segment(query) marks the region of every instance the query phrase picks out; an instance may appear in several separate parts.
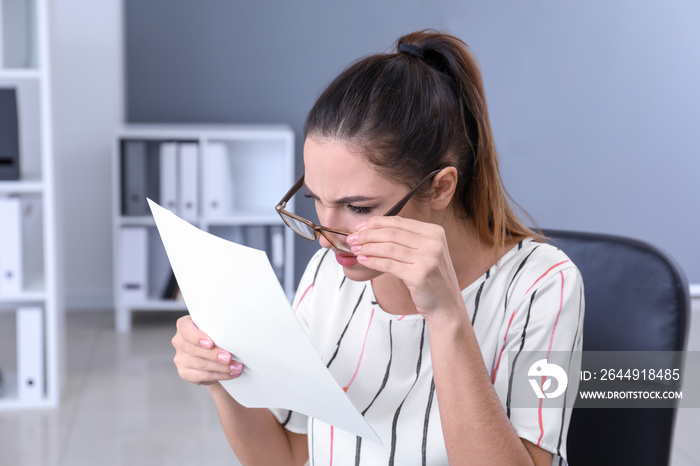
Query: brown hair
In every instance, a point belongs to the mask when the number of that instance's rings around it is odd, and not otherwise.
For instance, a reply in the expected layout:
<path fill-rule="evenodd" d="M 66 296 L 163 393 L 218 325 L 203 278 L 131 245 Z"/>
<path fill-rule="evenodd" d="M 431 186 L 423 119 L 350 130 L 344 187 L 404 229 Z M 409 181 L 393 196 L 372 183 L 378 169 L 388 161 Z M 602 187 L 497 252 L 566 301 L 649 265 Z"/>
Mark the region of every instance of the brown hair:
<path fill-rule="evenodd" d="M 531 236 L 542 240 L 541 235 L 523 225 L 513 211 L 500 177 L 496 151 L 488 114 L 481 74 L 475 59 L 464 42 L 454 36 L 429 30 L 407 34 L 397 40 L 396 53 L 370 55 L 356 62 L 343 71 L 323 92 L 309 113 L 303 135 L 346 141 L 359 148 L 361 154 L 382 173 L 407 185 L 414 186 L 435 168 L 454 166 L 458 172 L 458 183 L 455 198 L 462 211 L 473 220 L 481 238 L 496 248 Z"/>

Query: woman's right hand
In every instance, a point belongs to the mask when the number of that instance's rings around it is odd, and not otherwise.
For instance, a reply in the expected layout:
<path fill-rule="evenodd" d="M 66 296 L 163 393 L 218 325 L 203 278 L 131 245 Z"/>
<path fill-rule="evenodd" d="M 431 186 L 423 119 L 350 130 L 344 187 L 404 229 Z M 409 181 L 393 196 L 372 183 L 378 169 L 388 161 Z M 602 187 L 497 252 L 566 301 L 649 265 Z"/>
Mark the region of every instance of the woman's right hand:
<path fill-rule="evenodd" d="M 233 361 L 230 353 L 214 345 L 212 340 L 196 326 L 189 315 L 177 319 L 177 331 L 171 342 L 176 351 L 174 362 L 181 378 L 187 381 L 201 385 L 211 385 L 222 380 L 229 380 L 239 377 L 243 369 L 241 362 Z"/>

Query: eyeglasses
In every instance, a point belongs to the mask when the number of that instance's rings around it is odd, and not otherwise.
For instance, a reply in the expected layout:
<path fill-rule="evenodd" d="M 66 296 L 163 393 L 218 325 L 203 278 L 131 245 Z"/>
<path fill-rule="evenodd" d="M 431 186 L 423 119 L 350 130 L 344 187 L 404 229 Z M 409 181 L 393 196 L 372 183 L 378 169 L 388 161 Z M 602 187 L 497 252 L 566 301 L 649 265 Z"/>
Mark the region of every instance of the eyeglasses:
<path fill-rule="evenodd" d="M 293 196 L 304 184 L 304 174 L 292 187 L 278 204 L 276 210 L 286 225 L 293 231 L 300 236 L 308 240 L 315 241 L 322 235 L 336 248 L 341 251 L 347 253 L 352 253 L 350 247 L 347 243 L 346 238 L 353 233 L 345 232 L 322 226 L 317 225 L 310 221 L 290 212 L 285 209 L 287 203 Z M 398 214 L 423 184 L 443 169 L 441 168 L 430 173 L 414 188 L 383 216 L 394 216 Z"/>

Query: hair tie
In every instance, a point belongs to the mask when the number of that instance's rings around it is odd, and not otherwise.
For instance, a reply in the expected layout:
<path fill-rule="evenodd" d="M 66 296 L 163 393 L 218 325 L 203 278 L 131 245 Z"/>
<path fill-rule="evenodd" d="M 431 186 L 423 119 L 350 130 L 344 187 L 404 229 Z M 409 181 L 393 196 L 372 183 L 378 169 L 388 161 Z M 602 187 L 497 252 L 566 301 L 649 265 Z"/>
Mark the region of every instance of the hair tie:
<path fill-rule="evenodd" d="M 419 59 L 422 61 L 424 60 L 424 56 L 422 48 L 415 45 L 406 43 L 399 44 L 398 51 L 400 53 L 406 53 Z"/>

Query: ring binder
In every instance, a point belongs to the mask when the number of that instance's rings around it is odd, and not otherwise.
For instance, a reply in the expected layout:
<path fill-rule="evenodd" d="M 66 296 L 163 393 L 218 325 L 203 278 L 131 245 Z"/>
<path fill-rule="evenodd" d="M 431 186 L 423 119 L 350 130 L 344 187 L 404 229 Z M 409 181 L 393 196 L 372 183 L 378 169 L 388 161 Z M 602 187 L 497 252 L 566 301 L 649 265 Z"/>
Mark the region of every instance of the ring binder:
<path fill-rule="evenodd" d="M 17 180 L 20 178 L 19 139 L 19 130 L 16 89 L 12 88 L 0 88 L 0 180 Z"/>

